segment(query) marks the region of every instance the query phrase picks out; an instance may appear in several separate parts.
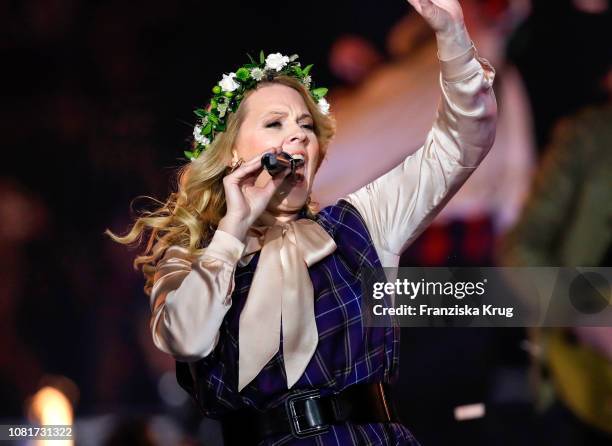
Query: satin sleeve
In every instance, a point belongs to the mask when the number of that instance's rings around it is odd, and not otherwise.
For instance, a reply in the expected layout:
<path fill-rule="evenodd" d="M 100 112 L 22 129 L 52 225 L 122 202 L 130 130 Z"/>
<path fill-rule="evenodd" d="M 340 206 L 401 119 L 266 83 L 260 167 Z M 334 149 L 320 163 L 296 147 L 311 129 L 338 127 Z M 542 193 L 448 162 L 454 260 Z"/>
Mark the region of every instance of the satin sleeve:
<path fill-rule="evenodd" d="M 150 324 L 153 341 L 157 348 L 171 355 L 179 361 L 192 362 L 209 355 L 218 343 L 220 326 L 232 303 L 231 297 L 234 287 L 234 275 L 237 263 L 244 249 L 244 245 L 239 239 L 218 229 L 200 257 L 191 256 L 185 248 L 177 246 L 170 246 L 156 265 L 150 300 L 152 314 Z"/>
<path fill-rule="evenodd" d="M 467 179 L 487 153 L 494 143 L 497 115 L 497 105 L 492 87 L 495 71 L 488 61 L 479 57 L 473 44 L 465 52 L 448 60 L 440 60 L 440 78 L 441 98 L 434 123 L 421 147 L 397 166 L 377 179 L 343 198 L 356 207 L 365 221 L 383 266 L 397 266 L 401 252 L 423 231 L 445 204 Z"/>

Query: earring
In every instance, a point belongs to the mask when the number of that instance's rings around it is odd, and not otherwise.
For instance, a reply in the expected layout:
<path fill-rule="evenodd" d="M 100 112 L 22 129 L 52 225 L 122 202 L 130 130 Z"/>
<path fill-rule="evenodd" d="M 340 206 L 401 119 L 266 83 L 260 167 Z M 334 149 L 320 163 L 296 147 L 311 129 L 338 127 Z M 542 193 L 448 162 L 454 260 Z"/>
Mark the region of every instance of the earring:
<path fill-rule="evenodd" d="M 244 160 L 245 159 L 241 158 L 234 163 L 232 165 L 230 168 L 230 173 L 233 173 L 236 169 L 240 167 L 244 161 Z"/>

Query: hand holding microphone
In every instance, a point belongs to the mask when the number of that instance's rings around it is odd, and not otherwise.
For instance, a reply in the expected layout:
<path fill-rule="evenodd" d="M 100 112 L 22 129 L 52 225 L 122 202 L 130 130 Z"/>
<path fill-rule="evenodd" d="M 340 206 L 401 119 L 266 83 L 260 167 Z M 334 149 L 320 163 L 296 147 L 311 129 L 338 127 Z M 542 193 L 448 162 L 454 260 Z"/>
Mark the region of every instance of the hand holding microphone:
<path fill-rule="evenodd" d="M 244 241 L 248 229 L 266 208 L 270 200 L 285 179 L 295 173 L 297 169 L 304 164 L 304 159 L 299 154 L 294 157 L 285 152 L 275 153 L 268 152 L 263 155 L 258 155 L 246 162 L 241 163 L 223 179 L 226 203 L 226 215 L 219 221 L 218 229 L 231 234 L 240 240 Z M 258 186 L 254 183 L 264 167 L 273 178 L 264 186 Z"/>
<path fill-rule="evenodd" d="M 286 167 L 277 168 L 276 173 L 265 185 L 256 184 L 257 179 L 264 168 L 262 164 L 262 155 L 258 154 L 244 163 L 241 159 L 233 168 L 228 167 L 229 173 L 223 177 L 226 206 L 226 213 L 219 222 L 218 229 L 233 235 L 240 240 L 244 241 L 249 228 L 266 208 L 269 202 L 285 179 L 292 172 Z"/>

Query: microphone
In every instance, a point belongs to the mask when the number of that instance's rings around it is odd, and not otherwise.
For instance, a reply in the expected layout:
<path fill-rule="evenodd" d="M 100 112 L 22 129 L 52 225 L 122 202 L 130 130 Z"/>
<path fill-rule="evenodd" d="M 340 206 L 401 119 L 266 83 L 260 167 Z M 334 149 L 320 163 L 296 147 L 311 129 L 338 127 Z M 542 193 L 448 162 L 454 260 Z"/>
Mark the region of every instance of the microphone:
<path fill-rule="evenodd" d="M 296 169 L 304 164 L 304 159 L 299 154 L 294 157 L 284 151 L 279 154 L 267 153 L 262 156 L 261 161 L 262 166 L 267 170 L 269 174 L 273 176 L 289 167 L 291 168 L 291 175 L 295 174 Z"/>

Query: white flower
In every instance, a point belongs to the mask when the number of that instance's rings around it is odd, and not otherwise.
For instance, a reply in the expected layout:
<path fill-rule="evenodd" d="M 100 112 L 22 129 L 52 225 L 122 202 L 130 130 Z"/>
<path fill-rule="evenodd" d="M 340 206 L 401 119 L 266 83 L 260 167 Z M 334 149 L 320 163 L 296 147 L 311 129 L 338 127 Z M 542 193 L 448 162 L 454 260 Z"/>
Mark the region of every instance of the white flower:
<path fill-rule="evenodd" d="M 325 98 L 322 98 L 318 100 L 318 105 L 319 109 L 322 113 L 326 115 L 329 114 L 330 105 Z"/>
<path fill-rule="evenodd" d="M 224 117 L 228 108 L 228 104 L 226 103 L 220 103 L 217 105 L 217 109 L 219 113 L 219 117 L 222 118 Z"/>
<path fill-rule="evenodd" d="M 307 88 L 311 88 L 310 87 L 312 80 L 310 75 L 306 75 L 302 80 L 302 82 Z"/>
<path fill-rule="evenodd" d="M 289 61 L 289 57 L 282 55 L 279 53 L 274 53 L 268 55 L 265 61 L 266 65 L 265 66 L 266 69 L 273 69 L 279 72 Z"/>
<path fill-rule="evenodd" d="M 232 92 L 239 88 L 241 84 L 239 84 L 234 80 L 236 75 L 234 72 L 229 73 L 229 75 L 225 74 L 224 73 L 222 79 L 219 83 L 219 85 L 224 92 Z"/>
<path fill-rule="evenodd" d="M 196 125 L 194 129 L 193 134 L 195 141 L 202 145 L 206 146 L 211 143 L 210 142 L 209 138 L 208 138 L 202 134 L 202 126 L 200 125 Z"/>
<path fill-rule="evenodd" d="M 256 81 L 260 81 L 264 76 L 264 72 L 261 68 L 255 67 L 250 72 L 252 78 Z"/>
<path fill-rule="evenodd" d="M 298 59 L 299 56 L 296 54 L 294 54 L 289 57 L 289 62 L 292 62 Z"/>

